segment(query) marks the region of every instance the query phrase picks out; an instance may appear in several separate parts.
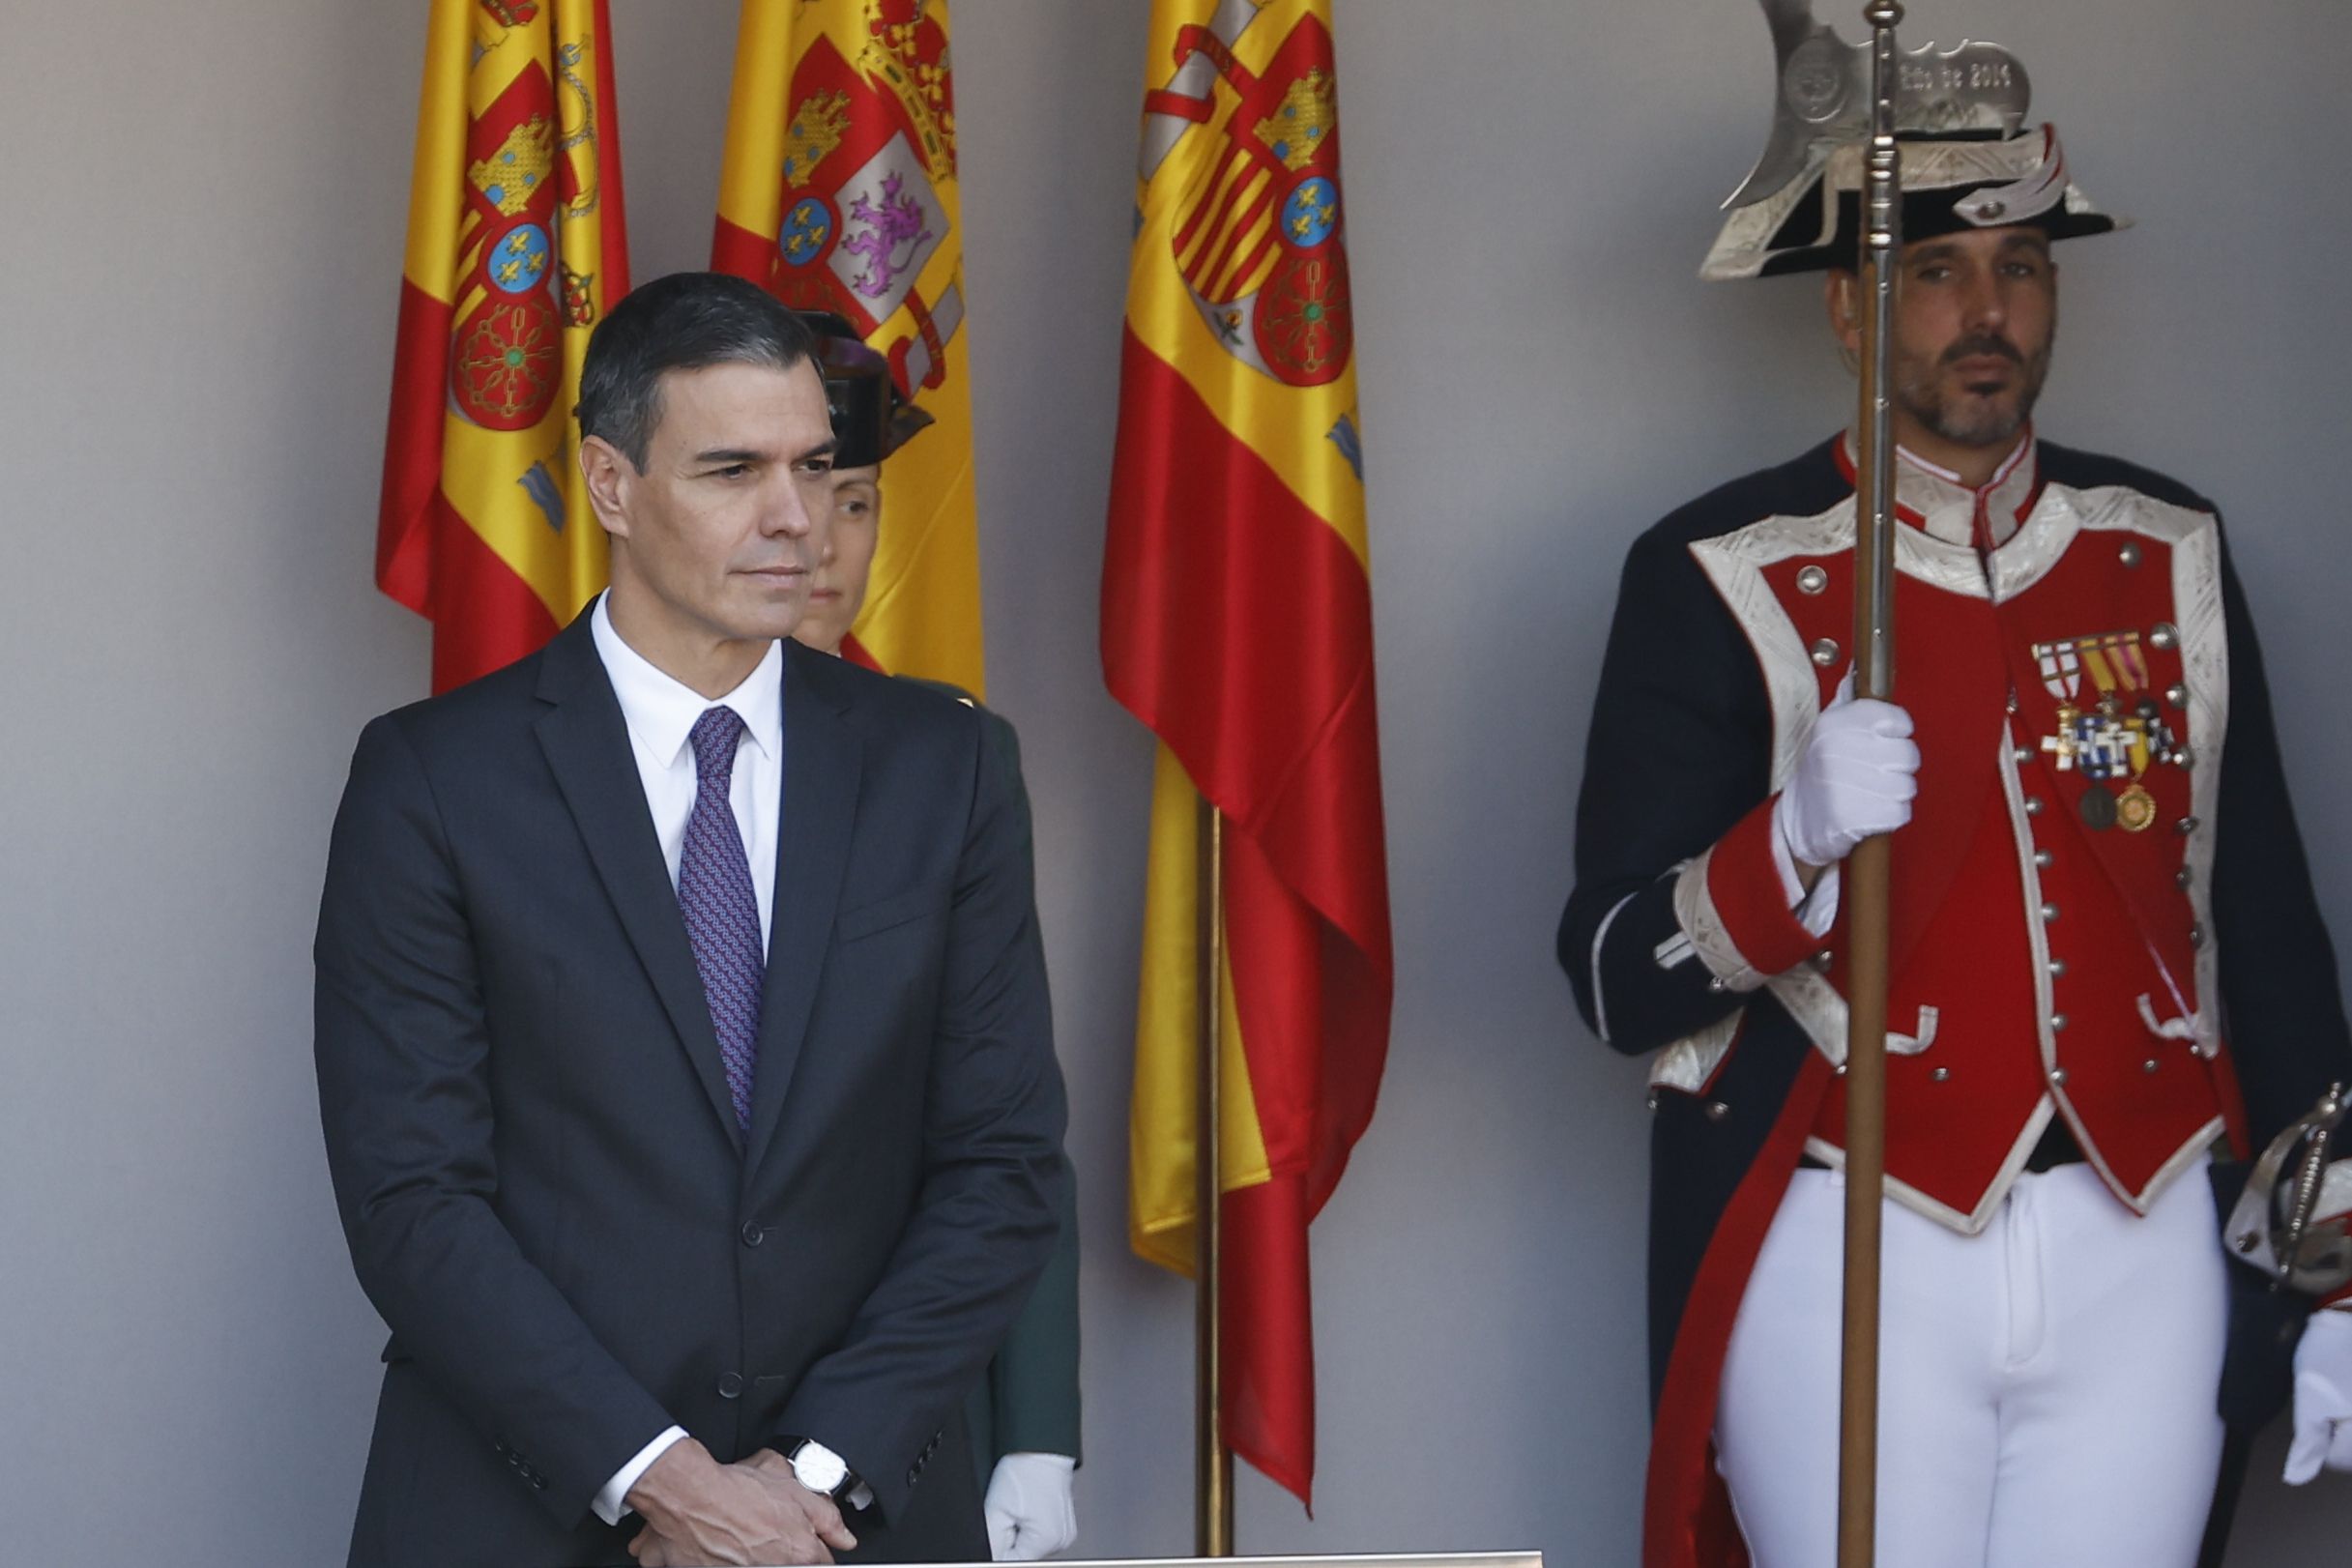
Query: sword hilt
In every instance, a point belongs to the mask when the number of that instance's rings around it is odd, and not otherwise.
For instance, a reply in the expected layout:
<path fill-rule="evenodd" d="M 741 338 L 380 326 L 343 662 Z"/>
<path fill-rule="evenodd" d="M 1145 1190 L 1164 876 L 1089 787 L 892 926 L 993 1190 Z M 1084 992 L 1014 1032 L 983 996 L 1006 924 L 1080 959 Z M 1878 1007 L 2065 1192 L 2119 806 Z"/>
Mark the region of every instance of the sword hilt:
<path fill-rule="evenodd" d="M 2315 1214 L 2325 1177 L 2332 1138 L 2344 1112 L 2344 1084 L 2333 1083 L 2314 1114 L 2312 1133 L 2300 1157 L 2284 1243 L 2279 1250 L 2279 1272 L 2272 1289 L 2279 1290 L 2285 1288 L 2299 1260 L 2302 1244 Z"/>

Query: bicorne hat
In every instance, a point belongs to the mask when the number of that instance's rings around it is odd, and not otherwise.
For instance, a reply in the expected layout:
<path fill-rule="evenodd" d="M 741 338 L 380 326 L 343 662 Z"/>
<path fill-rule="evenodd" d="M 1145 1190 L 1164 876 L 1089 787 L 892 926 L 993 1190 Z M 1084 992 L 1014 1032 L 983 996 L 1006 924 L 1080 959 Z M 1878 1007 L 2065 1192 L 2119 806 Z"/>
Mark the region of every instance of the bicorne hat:
<path fill-rule="evenodd" d="M 2052 241 L 2126 228 L 2130 220 L 2100 210 L 2068 176 L 2064 153 L 2054 128 L 2047 124 L 2016 134 L 1899 135 L 1903 240 L 1905 244 L 1963 231 L 2024 224 L 2040 227 Z M 1849 140 L 1814 155 L 1805 173 L 1753 205 L 1733 208 L 1700 270 L 1701 278 L 1715 280 L 1859 267 L 1864 147 Z"/>

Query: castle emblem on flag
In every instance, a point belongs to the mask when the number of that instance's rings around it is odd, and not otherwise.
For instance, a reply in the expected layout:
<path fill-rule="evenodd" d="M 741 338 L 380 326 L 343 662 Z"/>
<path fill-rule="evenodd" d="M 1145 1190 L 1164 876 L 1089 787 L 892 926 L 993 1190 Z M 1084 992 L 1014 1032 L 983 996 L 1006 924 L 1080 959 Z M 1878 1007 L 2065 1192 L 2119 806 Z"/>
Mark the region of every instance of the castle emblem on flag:
<path fill-rule="evenodd" d="M 841 143 L 849 123 L 851 108 L 847 92 L 816 93 L 805 99 L 795 112 L 788 130 L 782 168 L 787 186 L 796 188 L 807 185 L 819 163 Z"/>
<path fill-rule="evenodd" d="M 525 212 L 547 178 L 554 161 L 553 136 L 545 117 L 535 115 L 510 131 L 496 153 L 472 164 L 468 172 L 469 181 L 502 217 L 514 218 Z"/>
<path fill-rule="evenodd" d="M 1276 112 L 1259 121 L 1254 131 L 1273 157 L 1293 172 L 1306 168 L 1314 160 L 1321 140 L 1336 125 L 1336 85 L 1329 73 L 1316 68 L 1292 83 Z"/>

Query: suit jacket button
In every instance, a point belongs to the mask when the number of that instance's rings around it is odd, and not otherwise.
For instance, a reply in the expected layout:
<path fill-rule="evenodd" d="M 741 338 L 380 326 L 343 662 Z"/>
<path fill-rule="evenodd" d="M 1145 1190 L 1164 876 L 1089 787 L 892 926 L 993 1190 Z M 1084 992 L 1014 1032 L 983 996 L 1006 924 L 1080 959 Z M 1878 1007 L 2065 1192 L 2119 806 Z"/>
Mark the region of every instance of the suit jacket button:
<path fill-rule="evenodd" d="M 721 1375 L 717 1381 L 716 1392 L 724 1399 L 733 1400 L 740 1396 L 743 1387 L 743 1380 L 739 1374 L 730 1371 Z"/>
<path fill-rule="evenodd" d="M 745 1222 L 740 1233 L 741 1243 L 747 1247 L 758 1247 L 764 1239 L 764 1230 L 756 1222 Z"/>

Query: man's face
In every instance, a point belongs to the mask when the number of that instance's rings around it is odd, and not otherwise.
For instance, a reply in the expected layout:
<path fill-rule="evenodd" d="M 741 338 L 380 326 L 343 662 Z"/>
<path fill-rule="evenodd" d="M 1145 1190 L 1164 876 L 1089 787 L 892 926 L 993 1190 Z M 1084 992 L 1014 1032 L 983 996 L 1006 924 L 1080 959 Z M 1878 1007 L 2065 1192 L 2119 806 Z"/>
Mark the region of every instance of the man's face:
<path fill-rule="evenodd" d="M 817 563 L 808 608 L 794 635 L 807 646 L 837 653 L 861 609 L 877 544 L 880 508 L 878 464 L 834 471 L 830 477 L 830 528 Z"/>
<path fill-rule="evenodd" d="M 661 412 L 642 473 L 599 438 L 585 442 L 582 462 L 600 520 L 614 537 L 613 573 L 617 619 L 624 599 L 641 636 L 670 651 L 707 650 L 716 644 L 759 644 L 791 635 L 805 610 L 831 510 L 831 431 L 818 370 L 806 361 L 787 370 L 750 364 L 719 364 L 663 375 Z"/>
<path fill-rule="evenodd" d="M 2028 419 L 2047 375 L 2056 325 L 2056 276 L 2047 237 L 2039 228 L 2015 226 L 1940 236 L 1905 247 L 1901 258 L 1890 358 L 1889 392 L 1900 419 L 1952 446 L 1970 449 L 2008 448 Z M 1849 347 L 1859 347 L 1858 315 L 1847 315 L 1843 323 Z M 1855 309 L 1866 307 L 1848 279 Z"/>

